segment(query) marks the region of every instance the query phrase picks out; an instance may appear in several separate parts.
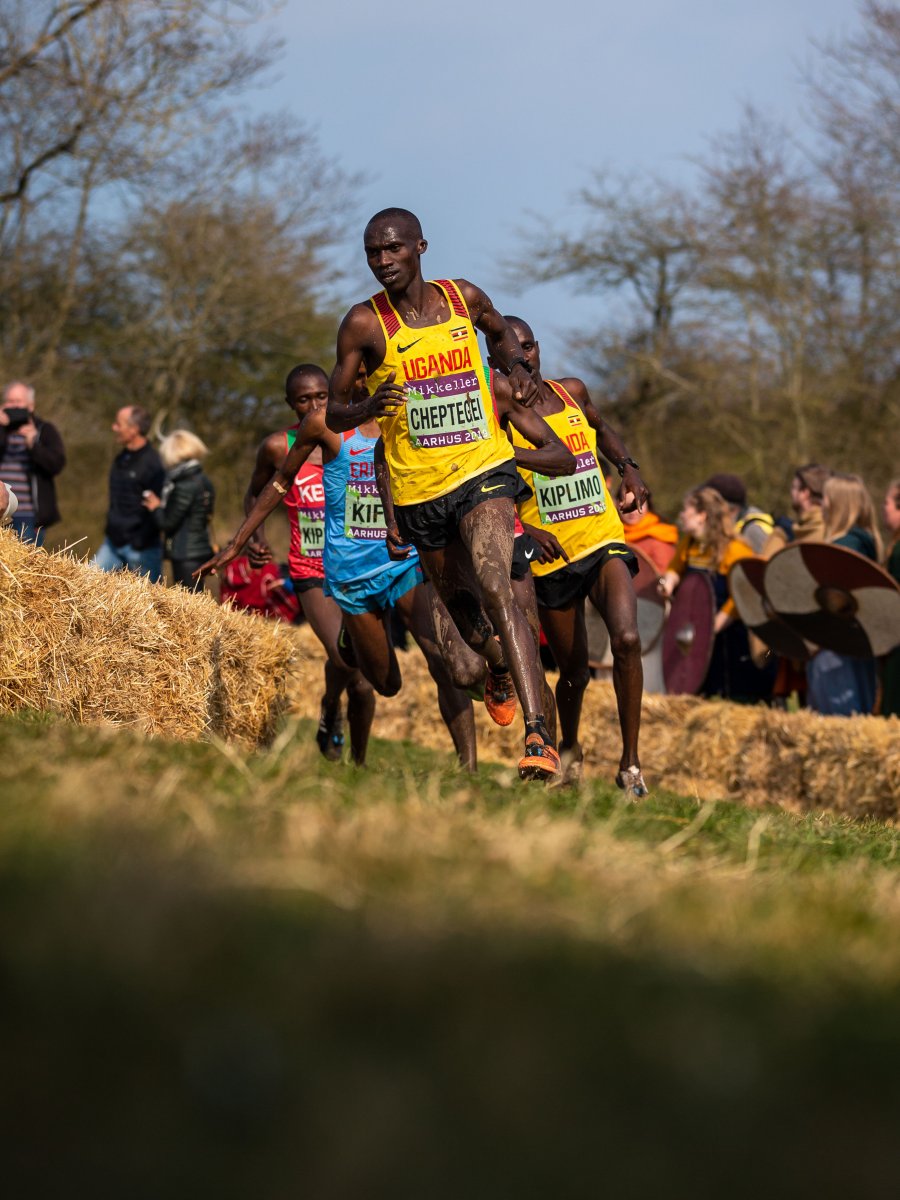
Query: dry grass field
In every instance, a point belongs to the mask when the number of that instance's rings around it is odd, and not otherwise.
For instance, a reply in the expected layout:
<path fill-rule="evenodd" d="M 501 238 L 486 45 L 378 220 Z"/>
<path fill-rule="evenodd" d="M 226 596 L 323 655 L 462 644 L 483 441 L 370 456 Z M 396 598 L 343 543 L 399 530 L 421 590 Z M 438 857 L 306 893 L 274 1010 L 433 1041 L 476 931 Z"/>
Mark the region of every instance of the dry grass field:
<path fill-rule="evenodd" d="M 849 723 L 835 749 L 803 719 L 686 701 L 648 701 L 644 744 L 651 799 L 629 807 L 609 784 L 616 743 L 608 690 L 592 684 L 586 715 L 591 751 L 583 789 L 522 787 L 510 763 L 516 740 L 478 722 L 482 764 L 474 778 L 459 773 L 440 723 L 416 651 L 404 656 L 405 691 L 380 706 L 368 770 L 324 762 L 312 741 L 321 667 L 304 631 L 285 634 L 227 614 L 250 639 L 274 638 L 287 679 L 288 714 L 255 739 L 230 739 L 203 725 L 189 737 L 152 736 L 127 714 L 139 700 L 106 697 L 93 675 L 96 709 L 79 721 L 52 703 L 8 705 L 0 723 L 0 1045 L 6 1075 L 0 1103 L 10 1194 L 262 1197 L 630 1197 L 894 1197 L 900 1104 L 900 832 L 887 817 L 897 809 L 889 724 Z M 794 761 L 801 787 L 767 803 L 765 755 Z M 881 782 L 851 757 L 885 735 Z M 0 622 L 9 630 L 9 592 L 0 593 Z M 809 747 L 833 765 L 800 761 Z M 123 654 L 107 678 L 125 681 Z"/>

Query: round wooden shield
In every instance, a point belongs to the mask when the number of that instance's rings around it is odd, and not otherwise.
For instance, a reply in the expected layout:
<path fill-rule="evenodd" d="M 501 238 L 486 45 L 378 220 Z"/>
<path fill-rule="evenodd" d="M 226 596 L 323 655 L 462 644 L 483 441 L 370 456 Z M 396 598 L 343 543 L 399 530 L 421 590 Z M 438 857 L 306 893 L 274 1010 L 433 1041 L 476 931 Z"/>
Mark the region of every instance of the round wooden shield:
<path fill-rule="evenodd" d="M 744 558 L 733 564 L 728 576 L 729 590 L 737 608 L 739 616 L 749 630 L 756 634 L 766 646 L 780 654 L 796 661 L 807 661 L 815 647 L 810 645 L 775 613 L 764 591 L 764 576 L 768 561 L 760 558 Z"/>
<path fill-rule="evenodd" d="M 805 639 L 815 645 L 852 657 L 869 658 L 887 654 L 900 643 L 900 587 L 889 574 L 866 557 L 851 550 L 824 543 L 803 542 L 790 545 L 777 553 L 767 564 L 764 577 L 764 588 L 772 608 L 779 618 Z"/>
<path fill-rule="evenodd" d="M 666 603 L 658 592 L 659 572 L 651 559 L 634 546 L 630 546 L 637 559 L 639 570 L 632 580 L 637 600 L 637 621 L 641 640 L 642 654 L 646 655 L 656 644 L 661 636 L 665 620 Z"/>
<path fill-rule="evenodd" d="M 687 571 L 675 593 L 663 633 L 663 671 L 667 693 L 672 694 L 694 694 L 699 691 L 708 670 L 714 641 L 713 627 L 716 607 L 713 585 L 707 573 L 700 571 Z"/>

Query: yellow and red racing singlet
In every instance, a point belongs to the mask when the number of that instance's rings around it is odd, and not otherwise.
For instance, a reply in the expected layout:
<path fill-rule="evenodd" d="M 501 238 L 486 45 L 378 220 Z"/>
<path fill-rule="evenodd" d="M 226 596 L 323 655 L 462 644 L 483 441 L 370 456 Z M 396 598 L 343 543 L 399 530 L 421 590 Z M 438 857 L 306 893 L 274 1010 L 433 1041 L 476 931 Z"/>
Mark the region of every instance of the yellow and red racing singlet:
<path fill-rule="evenodd" d="M 511 445 L 499 425 L 483 366 L 475 330 L 462 295 L 453 280 L 431 281 L 447 298 L 451 313 L 449 321 L 416 329 L 405 324 L 384 291 L 369 300 L 384 330 L 386 349 L 383 363 L 367 378 L 370 395 L 394 371 L 395 382 L 406 388 L 407 402 L 396 413 L 379 419 L 395 504 L 412 505 L 443 496 L 470 479 L 514 457 Z"/>
<path fill-rule="evenodd" d="M 553 532 L 573 563 L 609 543 L 624 542 L 623 525 L 607 488 L 597 460 L 596 436 L 579 405 L 558 382 L 545 380 L 565 405 L 560 412 L 542 416 L 545 421 L 577 458 L 575 475 L 548 477 L 519 466 L 518 470 L 532 490 L 531 496 L 519 502 L 519 510 L 524 523 L 546 528 Z M 566 561 L 561 558 L 547 564 L 532 561 L 532 570 L 535 575 L 547 575 L 567 566 Z M 530 443 L 511 425 L 514 444 L 526 448 L 532 448 Z"/>

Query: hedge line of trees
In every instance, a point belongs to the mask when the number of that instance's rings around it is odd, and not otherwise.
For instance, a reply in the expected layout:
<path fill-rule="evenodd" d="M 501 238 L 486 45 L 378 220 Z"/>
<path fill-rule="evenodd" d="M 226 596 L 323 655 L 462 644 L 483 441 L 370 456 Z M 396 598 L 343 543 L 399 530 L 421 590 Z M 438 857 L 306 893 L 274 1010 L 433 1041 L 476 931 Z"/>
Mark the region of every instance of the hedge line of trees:
<path fill-rule="evenodd" d="M 815 62 L 806 78 L 808 119 L 802 130 L 780 128 L 748 108 L 739 129 L 715 140 L 691 188 L 674 188 L 655 178 L 621 180 L 599 174 L 581 194 L 585 224 L 578 234 L 563 230 L 547 236 L 542 222 L 528 238 L 529 280 L 510 262 L 510 281 L 530 284 L 535 261 L 542 280 L 569 279 L 576 290 L 607 296 L 616 315 L 603 327 L 573 336 L 569 350 L 588 377 L 597 379 L 597 363 L 605 365 L 598 386 L 665 507 L 676 510 L 682 492 L 716 468 L 744 474 L 755 497 L 784 511 L 793 466 L 814 459 L 863 474 L 877 492 L 900 466 L 900 7 L 870 0 L 861 5 L 861 31 L 849 41 L 815 48 Z"/>
<path fill-rule="evenodd" d="M 72 457 L 62 485 L 65 520 L 56 540 L 101 532 L 111 414 L 124 402 L 143 402 L 162 415 L 167 427 L 185 422 L 210 443 L 224 510 L 235 513 L 254 440 L 283 417 L 281 391 L 284 372 L 300 358 L 326 362 L 333 357 L 337 247 L 345 245 L 354 183 L 301 123 L 281 114 L 246 121 L 237 107 L 246 89 L 264 82 L 281 48 L 253 34 L 266 0 L 0 0 L 0 353 L 4 377 L 22 376 L 36 384 L 42 413 L 61 424 Z M 570 350 L 642 462 L 664 508 L 674 509 L 682 491 L 715 467 L 745 474 L 755 499 L 781 507 L 794 463 L 815 459 L 863 472 L 876 489 L 900 469 L 900 9 L 894 4 L 865 0 L 860 34 L 840 45 L 819 47 L 809 80 L 809 124 L 800 133 L 777 128 L 750 109 L 739 129 L 715 142 L 693 188 L 675 188 L 655 179 L 595 179 L 583 192 L 584 228 L 547 233 L 544 222 L 528 238 L 528 280 L 510 263 L 510 282 L 569 278 L 576 290 L 621 297 L 605 327 L 574 336 Z"/>

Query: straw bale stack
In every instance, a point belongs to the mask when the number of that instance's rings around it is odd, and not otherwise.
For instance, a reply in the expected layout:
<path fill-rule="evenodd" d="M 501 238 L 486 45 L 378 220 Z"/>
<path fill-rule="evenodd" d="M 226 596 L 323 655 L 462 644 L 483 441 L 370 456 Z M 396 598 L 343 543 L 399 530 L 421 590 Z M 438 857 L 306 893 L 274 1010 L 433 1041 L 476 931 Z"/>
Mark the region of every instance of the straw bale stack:
<path fill-rule="evenodd" d="M 875 717 L 839 718 L 706 701 L 694 697 L 647 695 L 643 702 L 641 756 L 647 783 L 703 799 L 730 798 L 752 805 L 775 803 L 794 811 L 827 810 L 856 817 L 897 818 L 900 807 L 900 719 Z M 400 658 L 405 683 L 397 698 L 378 699 L 374 731 L 380 738 L 405 739 L 447 753 L 453 747 L 436 709 L 434 686 L 420 654 L 414 647 Z M 582 723 L 586 779 L 612 780 L 618 765 L 620 741 L 613 688 L 610 683 L 594 680 L 586 693 Z M 292 712 L 316 718 L 322 689 L 322 652 L 308 629 L 296 632 L 306 651 L 288 690 Z M 480 760 L 515 763 L 521 752 L 521 722 L 502 730 L 491 723 L 478 703 L 475 708 Z"/>
<path fill-rule="evenodd" d="M 50 554 L 23 544 L 11 533 L 0 529 L 0 714 L 25 708 L 53 712 L 80 723 L 106 722 L 184 739 L 197 738 L 209 733 L 252 746 L 269 741 L 285 703 L 287 671 L 297 645 L 277 624 L 218 606 L 211 596 L 167 588 L 126 573 L 106 574 L 66 553 Z"/>

